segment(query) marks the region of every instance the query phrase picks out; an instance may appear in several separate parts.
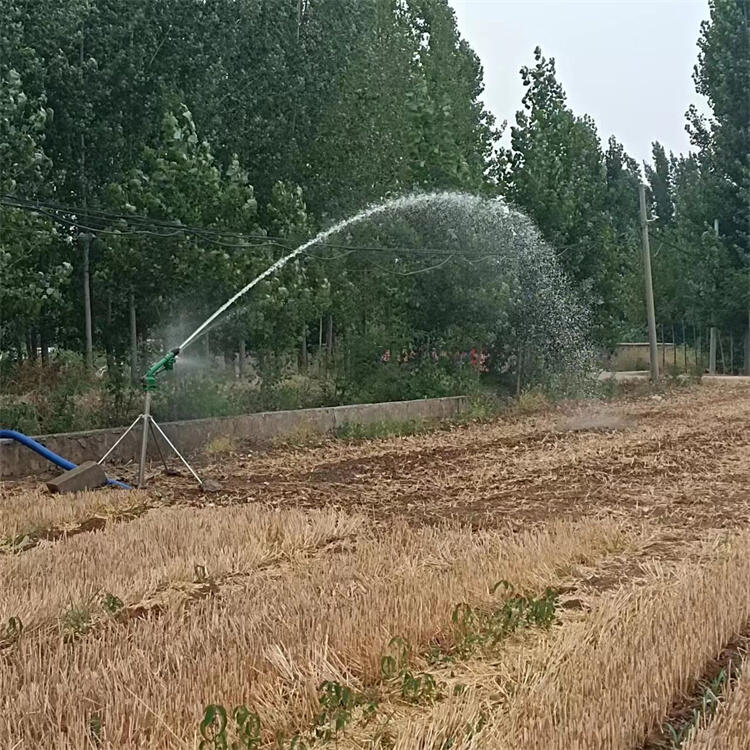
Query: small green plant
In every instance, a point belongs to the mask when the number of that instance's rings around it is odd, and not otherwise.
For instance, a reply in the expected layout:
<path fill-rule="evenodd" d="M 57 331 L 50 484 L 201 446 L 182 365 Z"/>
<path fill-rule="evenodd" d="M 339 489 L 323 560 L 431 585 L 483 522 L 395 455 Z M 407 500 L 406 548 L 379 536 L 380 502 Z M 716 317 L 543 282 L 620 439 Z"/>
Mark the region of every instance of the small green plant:
<path fill-rule="evenodd" d="M 709 682 L 703 680 L 700 684 L 701 693 L 699 706 L 694 707 L 688 718 L 676 724 L 666 723 L 661 727 L 662 734 L 668 738 L 672 750 L 678 750 L 688 738 L 694 728 L 698 726 L 701 721 L 706 721 L 712 717 L 719 705 L 722 696 L 726 691 L 729 682 L 733 675 L 734 664 L 730 662 L 729 669 L 723 667 L 716 677 Z"/>
<path fill-rule="evenodd" d="M 467 722 L 464 731 L 465 738 L 469 740 L 479 734 L 487 722 L 488 718 L 486 712 L 482 711 L 475 722 Z M 451 735 L 444 740 L 439 750 L 452 750 L 456 745 L 458 739 L 455 735 Z"/>
<path fill-rule="evenodd" d="M 670 723 L 665 724 L 662 728 L 662 733 L 667 735 L 671 744 L 670 747 L 674 750 L 679 749 L 690 734 L 694 726 L 696 726 L 700 718 L 700 714 L 697 709 L 694 709 L 691 720 L 676 727 Z"/>
<path fill-rule="evenodd" d="M 430 429 L 430 423 L 426 420 L 413 419 L 409 420 L 383 420 L 366 424 L 356 423 L 343 424 L 336 428 L 335 433 L 336 438 L 343 440 L 352 441 L 392 437 L 406 436 L 424 433 Z"/>
<path fill-rule="evenodd" d="M 431 674 L 427 673 L 423 673 L 413 674 L 410 670 L 405 670 L 401 676 L 401 697 L 408 702 L 415 703 L 431 703 L 437 700 L 441 696 L 441 692 L 437 682 Z"/>
<path fill-rule="evenodd" d="M 107 591 L 103 596 L 101 602 L 102 609 L 110 615 L 113 616 L 123 609 L 124 605 L 123 601 L 119 597 Z"/>
<path fill-rule="evenodd" d="M 331 740 L 351 722 L 353 710 L 363 702 L 363 696 L 335 681 L 326 681 L 321 684 L 319 700 L 321 710 L 316 719 L 316 726 L 313 732 L 316 739 Z"/>
<path fill-rule="evenodd" d="M 412 703 L 427 702 L 433 702 L 439 698 L 441 694 L 440 688 L 433 676 L 428 673 L 413 673 L 409 667 L 411 647 L 407 639 L 397 636 L 389 641 L 388 648 L 392 653 L 385 654 L 381 659 L 381 675 L 386 680 L 398 679 L 400 683 L 400 691 L 402 699 Z"/>
<path fill-rule="evenodd" d="M 209 441 L 204 447 L 204 453 L 210 457 L 231 453 L 235 448 L 234 440 L 227 436 L 216 436 Z"/>
<path fill-rule="evenodd" d="M 12 615 L 0 631 L 0 648 L 9 646 L 18 641 L 23 631 L 23 625 L 20 619 Z"/>
<path fill-rule="evenodd" d="M 260 718 L 243 705 L 235 707 L 231 714 L 234 724 L 232 733 L 235 739 L 230 739 L 228 732 L 229 723 L 226 709 L 221 704 L 210 704 L 205 708 L 204 715 L 199 727 L 200 735 L 202 739 L 199 745 L 199 750 L 255 750 L 260 747 Z"/>
<path fill-rule="evenodd" d="M 90 631 L 92 624 L 91 614 L 90 610 L 86 605 L 80 606 L 72 606 L 63 614 L 62 621 L 62 627 L 64 636 L 66 640 L 74 640 L 85 635 Z"/>
<path fill-rule="evenodd" d="M 482 647 L 492 647 L 520 628 L 535 626 L 548 629 L 555 621 L 558 594 L 548 587 L 541 597 L 526 596 L 513 593 L 514 589 L 510 583 L 504 580 L 496 583 L 489 591 L 494 594 L 501 586 L 511 594 L 499 607 L 489 612 L 475 609 L 466 603 L 462 603 L 456 606 L 452 614 L 452 621 L 456 630 L 456 648 L 460 655 L 465 656 Z"/>
<path fill-rule="evenodd" d="M 96 747 L 101 747 L 103 740 L 103 724 L 101 716 L 95 712 L 89 718 L 88 728 L 89 734 L 92 744 Z"/>

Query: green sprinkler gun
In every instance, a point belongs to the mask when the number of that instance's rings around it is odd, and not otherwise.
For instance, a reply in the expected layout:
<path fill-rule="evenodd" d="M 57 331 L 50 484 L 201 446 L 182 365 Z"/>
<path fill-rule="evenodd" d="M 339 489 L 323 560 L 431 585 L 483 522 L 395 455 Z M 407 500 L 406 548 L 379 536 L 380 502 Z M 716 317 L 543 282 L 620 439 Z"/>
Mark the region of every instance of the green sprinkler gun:
<path fill-rule="evenodd" d="M 180 348 L 176 347 L 165 355 L 148 369 L 142 379 L 142 387 L 145 392 L 149 392 L 156 389 L 156 377 L 160 372 L 173 370 L 175 364 L 176 358 L 180 352 Z"/>

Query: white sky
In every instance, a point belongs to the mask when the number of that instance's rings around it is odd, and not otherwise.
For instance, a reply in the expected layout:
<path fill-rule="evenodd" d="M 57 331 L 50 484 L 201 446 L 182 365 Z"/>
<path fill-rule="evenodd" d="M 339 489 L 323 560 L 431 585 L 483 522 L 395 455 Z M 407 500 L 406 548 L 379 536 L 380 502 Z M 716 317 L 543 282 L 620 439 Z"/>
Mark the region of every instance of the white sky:
<path fill-rule="evenodd" d="M 610 134 L 615 134 L 630 155 L 639 160 L 650 158 L 652 140 L 659 140 L 670 151 L 686 153 L 690 146 L 685 127 L 684 113 L 692 102 L 707 112 L 707 104 L 696 94 L 691 74 L 697 59 L 697 40 L 701 20 L 708 17 L 708 0 L 449 0 L 456 13 L 459 30 L 481 59 L 484 67 L 485 104 L 500 122 L 506 119 L 511 125 L 524 93 L 518 70 L 524 65 L 533 65 L 533 50 L 538 44 L 546 57 L 555 57 L 558 76 L 568 96 L 568 103 L 577 114 L 590 114 L 596 122 L 604 146 Z"/>

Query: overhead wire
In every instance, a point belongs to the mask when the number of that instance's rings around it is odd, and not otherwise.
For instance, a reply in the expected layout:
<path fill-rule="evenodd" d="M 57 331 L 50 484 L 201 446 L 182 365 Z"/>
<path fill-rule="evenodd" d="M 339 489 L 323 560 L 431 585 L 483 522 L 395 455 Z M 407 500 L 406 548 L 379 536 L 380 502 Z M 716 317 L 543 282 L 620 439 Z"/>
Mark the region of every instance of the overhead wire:
<path fill-rule="evenodd" d="M 27 198 L 10 194 L 2 194 L 0 198 L 0 206 L 37 213 L 70 229 L 117 237 L 136 236 L 163 238 L 167 239 L 187 234 L 192 235 L 209 244 L 230 249 L 246 249 L 272 246 L 289 252 L 295 249 L 286 238 L 266 234 L 246 233 L 207 227 L 201 227 L 133 214 L 63 205 L 52 201 Z M 333 261 L 341 259 L 355 253 L 391 253 L 465 258 L 471 262 L 467 254 L 444 248 L 435 248 L 391 246 L 357 246 L 325 240 L 318 242 L 301 254 L 307 257 Z M 576 248 L 585 248 L 581 243 L 568 246 L 556 246 L 557 257 L 563 257 Z M 337 255 L 323 256 L 315 253 L 315 249 L 322 247 L 343 251 Z M 491 257 L 498 258 L 499 252 L 474 258 L 475 263 Z M 122 222 L 130 226 L 126 229 L 110 229 L 115 222 Z M 235 238 L 243 242 L 227 242 L 222 238 Z"/>

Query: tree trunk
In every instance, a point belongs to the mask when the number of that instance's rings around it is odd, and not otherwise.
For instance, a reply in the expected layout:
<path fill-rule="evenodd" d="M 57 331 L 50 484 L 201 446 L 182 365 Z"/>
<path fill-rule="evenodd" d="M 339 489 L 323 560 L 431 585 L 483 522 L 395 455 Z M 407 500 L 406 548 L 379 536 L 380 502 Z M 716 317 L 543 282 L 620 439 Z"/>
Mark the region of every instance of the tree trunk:
<path fill-rule="evenodd" d="M 326 343 L 326 372 L 331 368 L 332 364 L 334 344 L 333 337 L 333 315 L 329 314 L 327 318 Z"/>
<path fill-rule="evenodd" d="M 686 334 L 686 328 L 684 318 L 682 321 L 683 354 L 683 358 L 684 360 L 683 364 L 685 373 L 689 372 L 688 371 L 688 350 Z"/>
<path fill-rule="evenodd" d="M 112 342 L 112 320 L 113 316 L 112 305 L 112 294 L 110 289 L 107 295 L 106 327 L 105 340 L 107 375 L 111 381 L 115 376 L 115 369 L 114 352 Z"/>
<path fill-rule="evenodd" d="M 319 328 L 317 360 L 317 371 L 319 375 L 322 367 L 323 353 L 323 316 L 319 316 Z"/>
<path fill-rule="evenodd" d="M 238 343 L 238 375 L 240 379 L 243 379 L 245 375 L 246 343 L 244 336 L 241 336 Z"/>
<path fill-rule="evenodd" d="M 136 310 L 134 292 L 131 291 L 129 297 L 129 311 L 130 333 L 130 377 L 132 385 L 136 385 L 138 380 L 138 348 L 137 329 Z"/>
<path fill-rule="evenodd" d="M 307 328 L 303 325 L 301 332 L 300 342 L 299 363 L 299 369 L 301 373 L 307 373 Z"/>
<path fill-rule="evenodd" d="M 734 374 L 734 342 L 733 333 L 730 328 L 729 335 L 729 374 L 732 375 Z"/>
<path fill-rule="evenodd" d="M 37 352 L 32 329 L 27 329 L 26 334 L 26 343 L 27 355 L 30 360 L 34 362 L 37 358 Z"/>
<path fill-rule="evenodd" d="M 519 397 L 521 393 L 522 378 L 522 374 L 523 352 L 522 347 L 519 342 L 517 360 L 516 396 Z"/>
<path fill-rule="evenodd" d="M 722 338 L 717 328 L 717 334 L 718 344 L 721 362 L 722 368 L 722 374 L 725 375 L 726 373 L 726 363 L 724 353 Z"/>
<path fill-rule="evenodd" d="M 49 346 L 47 324 L 46 320 L 43 316 L 40 326 L 40 339 L 41 357 L 42 365 L 46 368 L 49 364 Z"/>

